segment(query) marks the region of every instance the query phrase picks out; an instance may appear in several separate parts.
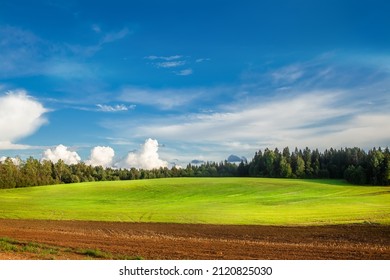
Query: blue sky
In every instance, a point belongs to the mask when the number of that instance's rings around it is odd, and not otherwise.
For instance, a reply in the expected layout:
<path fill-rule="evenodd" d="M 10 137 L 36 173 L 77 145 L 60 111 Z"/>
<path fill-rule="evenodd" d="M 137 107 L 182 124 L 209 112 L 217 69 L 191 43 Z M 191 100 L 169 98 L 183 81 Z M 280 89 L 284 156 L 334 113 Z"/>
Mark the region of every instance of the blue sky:
<path fill-rule="evenodd" d="M 43 157 L 48 149 L 52 151 L 61 144 L 66 147 L 66 153 L 77 153 L 79 160 L 92 160 L 91 150 L 96 146 L 109 147 L 116 152 L 101 149 L 102 155 L 107 152 L 112 164 L 124 161 L 131 154 L 139 159 L 151 155 L 150 160 L 184 165 L 194 159 L 220 161 L 232 154 L 251 158 L 256 150 L 267 147 L 320 148 L 355 146 L 366 148 L 390 145 L 390 35 L 390 3 L 386 1 L 209 1 L 55 1 L 5 1 L 0 2 L 0 156 Z M 152 147 L 149 154 L 145 147 Z M 149 138 L 159 142 L 147 142 Z"/>

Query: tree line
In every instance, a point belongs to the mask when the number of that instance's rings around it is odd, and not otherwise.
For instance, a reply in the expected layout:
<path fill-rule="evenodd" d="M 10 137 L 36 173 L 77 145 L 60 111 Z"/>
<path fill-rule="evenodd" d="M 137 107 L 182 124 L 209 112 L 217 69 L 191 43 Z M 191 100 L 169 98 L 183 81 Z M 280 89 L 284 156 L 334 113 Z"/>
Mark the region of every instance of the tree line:
<path fill-rule="evenodd" d="M 295 149 L 292 153 L 287 146 L 283 151 L 266 149 L 263 151 L 258 151 L 251 162 L 247 164 L 241 163 L 238 168 L 238 173 L 245 176 L 284 178 L 333 179 L 344 179 L 353 184 L 386 185 L 390 185 L 390 153 L 389 149 L 374 148 L 366 152 L 359 148 L 348 148 L 336 150 L 332 148 L 321 153 L 316 149 L 311 151 L 308 147 L 303 150 Z"/>
<path fill-rule="evenodd" d="M 176 167 L 147 170 L 133 168 L 127 169 L 104 168 L 100 166 L 95 167 L 81 163 L 68 165 L 61 160 L 55 163 L 46 160 L 40 161 L 31 157 L 24 161 L 19 159 L 17 163 L 9 158 L 0 163 L 0 189 L 68 183 L 103 181 L 148 179 L 157 178 L 184 177 L 260 177 L 283 178 L 332 179 L 344 179 L 354 184 L 385 185 L 390 185 L 390 154 L 389 149 L 374 148 L 366 152 L 359 148 L 331 149 L 321 152 L 307 148 L 301 150 L 295 149 L 292 153 L 287 146 L 281 151 L 277 149 L 258 150 L 250 162 L 242 161 L 238 164 L 231 163 L 227 161 L 217 162 L 207 162 L 200 165 L 194 165 L 188 164 L 185 169 Z"/>

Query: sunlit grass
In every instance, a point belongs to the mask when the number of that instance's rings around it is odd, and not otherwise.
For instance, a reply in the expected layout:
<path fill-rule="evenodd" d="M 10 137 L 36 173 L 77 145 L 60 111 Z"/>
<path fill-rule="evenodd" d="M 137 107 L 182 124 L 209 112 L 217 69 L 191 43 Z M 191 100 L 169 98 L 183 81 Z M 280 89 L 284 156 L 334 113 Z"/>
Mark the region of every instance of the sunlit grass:
<path fill-rule="evenodd" d="M 236 224 L 298 225 L 361 223 L 373 223 L 390 224 L 390 187 L 374 187 L 350 185 L 340 180 L 299 180 L 252 178 L 175 178 L 164 179 L 85 183 L 4 190 L 0 190 L 0 218 L 30 219 L 81 220 L 110 221 L 191 223 Z"/>

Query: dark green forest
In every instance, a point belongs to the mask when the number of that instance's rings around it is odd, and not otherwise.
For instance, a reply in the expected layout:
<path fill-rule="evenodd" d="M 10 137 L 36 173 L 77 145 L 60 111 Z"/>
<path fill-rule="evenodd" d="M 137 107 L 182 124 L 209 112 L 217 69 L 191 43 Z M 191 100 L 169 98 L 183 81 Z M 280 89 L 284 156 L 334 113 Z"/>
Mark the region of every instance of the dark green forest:
<path fill-rule="evenodd" d="M 104 168 L 100 166 L 94 167 L 82 163 L 67 165 L 61 160 L 55 163 L 48 161 L 40 161 L 31 157 L 16 164 L 9 158 L 0 163 L 0 188 L 15 188 L 66 183 L 118 180 L 131 180 L 176 177 L 258 177 L 283 178 L 328 179 L 344 179 L 353 184 L 366 185 L 381 185 L 386 186 L 390 185 L 390 153 L 389 149 L 374 148 L 366 152 L 362 149 L 358 148 L 331 149 L 321 152 L 307 148 L 303 150 L 296 149 L 291 152 L 287 147 L 282 150 L 276 149 L 266 149 L 257 151 L 251 161 L 242 161 L 238 164 L 227 162 L 209 162 L 198 165 L 189 164 L 184 168 L 162 168 L 150 170 Z"/>

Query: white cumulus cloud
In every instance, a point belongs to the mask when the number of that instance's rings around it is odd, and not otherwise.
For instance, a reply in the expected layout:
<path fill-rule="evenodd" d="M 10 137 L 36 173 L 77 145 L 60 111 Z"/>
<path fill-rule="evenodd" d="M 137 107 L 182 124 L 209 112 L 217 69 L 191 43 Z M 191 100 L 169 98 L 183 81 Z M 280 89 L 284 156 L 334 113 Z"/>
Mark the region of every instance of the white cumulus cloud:
<path fill-rule="evenodd" d="M 23 90 L 19 90 L 17 91 L 11 91 L 0 97 L 0 149 L 26 148 L 28 146 L 13 144 L 13 142 L 32 134 L 48 121 L 44 118 L 44 114 L 49 111 L 40 103 L 30 96 Z"/>
<path fill-rule="evenodd" d="M 60 159 L 64 161 L 64 163 L 69 164 L 77 164 L 81 159 L 77 152 L 68 150 L 68 147 L 65 146 L 61 144 L 52 149 L 48 149 L 43 152 L 42 160 L 49 160 L 53 162 L 54 163 L 58 162 Z"/>
<path fill-rule="evenodd" d="M 3 156 L 1 157 L 0 158 L 0 163 L 4 163 L 8 158 L 12 161 L 14 165 L 19 165 L 21 162 L 20 158 L 8 157 Z"/>
<path fill-rule="evenodd" d="M 139 151 L 134 152 L 130 152 L 125 159 L 118 163 L 118 167 L 125 168 L 130 168 L 134 167 L 140 169 L 144 169 L 148 170 L 156 168 L 164 167 L 168 167 L 168 162 L 165 161 L 159 158 L 158 149 L 158 141 L 153 139 L 148 138 L 145 142 L 141 147 Z"/>
<path fill-rule="evenodd" d="M 94 166 L 111 167 L 112 165 L 115 154 L 114 150 L 110 147 L 106 146 L 95 146 L 91 151 L 90 159 L 84 162 L 86 163 L 86 164 Z"/>

